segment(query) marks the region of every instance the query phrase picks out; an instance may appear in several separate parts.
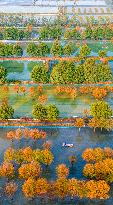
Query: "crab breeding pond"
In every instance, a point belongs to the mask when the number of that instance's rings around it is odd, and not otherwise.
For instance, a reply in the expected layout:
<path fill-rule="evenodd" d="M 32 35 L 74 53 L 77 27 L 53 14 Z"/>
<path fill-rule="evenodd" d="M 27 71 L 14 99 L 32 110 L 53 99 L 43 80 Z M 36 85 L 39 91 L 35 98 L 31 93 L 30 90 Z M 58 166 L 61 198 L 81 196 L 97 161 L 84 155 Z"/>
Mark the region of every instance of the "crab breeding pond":
<path fill-rule="evenodd" d="M 28 0 L 0 0 L 0 205 L 107 205 L 113 205 L 113 9 L 112 1 L 96 0 Z"/>

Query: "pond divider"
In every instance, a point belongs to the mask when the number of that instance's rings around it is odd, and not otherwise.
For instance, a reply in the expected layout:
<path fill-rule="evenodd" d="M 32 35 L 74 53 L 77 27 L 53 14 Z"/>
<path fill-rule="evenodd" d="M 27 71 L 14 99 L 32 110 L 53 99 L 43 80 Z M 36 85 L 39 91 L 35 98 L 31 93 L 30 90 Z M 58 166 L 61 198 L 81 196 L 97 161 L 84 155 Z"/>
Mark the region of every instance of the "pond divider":
<path fill-rule="evenodd" d="M 103 60 L 108 61 L 113 60 L 113 56 L 108 56 L 103 58 L 98 56 L 89 56 L 85 58 L 80 58 L 79 56 L 63 57 L 64 56 L 60 57 L 55 57 L 56 56 L 52 57 L 0 57 L 0 61 L 40 61 L 38 60 L 47 61 L 53 61 L 57 60 L 64 61 L 72 61 L 79 62 L 81 60 L 86 60 L 88 58 L 98 60 Z"/>

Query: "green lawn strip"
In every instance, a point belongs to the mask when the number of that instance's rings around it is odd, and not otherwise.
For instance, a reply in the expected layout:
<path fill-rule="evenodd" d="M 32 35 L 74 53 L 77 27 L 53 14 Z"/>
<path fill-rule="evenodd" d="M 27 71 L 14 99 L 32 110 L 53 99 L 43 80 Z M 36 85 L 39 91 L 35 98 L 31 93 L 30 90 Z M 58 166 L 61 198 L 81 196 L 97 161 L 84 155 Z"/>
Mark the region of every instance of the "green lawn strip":
<path fill-rule="evenodd" d="M 24 102 L 20 104 L 19 103 L 19 107 L 17 103 L 15 107 L 14 106 L 15 111 L 14 116 L 23 117 L 27 116 L 25 117 L 31 117 L 32 115 L 32 110 L 33 108 L 32 101 L 26 101 Z"/>
<path fill-rule="evenodd" d="M 27 104 L 29 101 L 29 100 L 28 96 L 16 96 L 16 97 L 13 95 L 12 94 L 9 98 L 9 102 L 13 107 L 15 111 L 20 108 L 23 104 Z"/>
<path fill-rule="evenodd" d="M 113 47 L 112 43 L 106 42 L 108 43 L 100 42 L 96 42 L 94 43 L 88 43 L 88 45 L 91 49 L 92 52 L 96 52 L 97 53 L 101 50 L 108 52 L 113 52 Z"/>
<path fill-rule="evenodd" d="M 2 62 L 1 60 L 0 65 L 0 66 L 4 66 L 2 67 L 7 68 L 8 73 L 16 72 L 20 73 L 23 72 L 24 67 L 24 63 L 16 61 L 4 61 Z"/>

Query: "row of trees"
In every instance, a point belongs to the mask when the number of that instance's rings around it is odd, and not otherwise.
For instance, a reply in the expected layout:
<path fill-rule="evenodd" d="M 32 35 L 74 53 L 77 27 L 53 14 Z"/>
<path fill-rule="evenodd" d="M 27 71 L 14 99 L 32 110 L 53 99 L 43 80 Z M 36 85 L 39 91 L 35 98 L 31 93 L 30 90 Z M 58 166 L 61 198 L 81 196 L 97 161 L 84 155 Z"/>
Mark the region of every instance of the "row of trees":
<path fill-rule="evenodd" d="M 33 109 L 32 113 L 34 118 L 37 119 L 41 120 L 46 119 L 52 121 L 58 119 L 59 115 L 59 111 L 57 107 L 56 106 L 51 104 L 47 106 L 45 106 L 41 104 L 36 104 Z M 13 118 L 14 110 L 11 105 L 10 106 L 7 102 L 3 102 L 0 107 L 0 119 L 9 119 Z"/>
<path fill-rule="evenodd" d="M 109 147 L 102 148 L 98 147 L 94 148 L 95 149 L 91 148 L 87 148 L 82 154 L 82 157 L 85 161 L 89 163 L 93 163 L 97 162 L 102 161 L 108 158 L 113 159 L 113 149 L 112 149 Z"/>
<path fill-rule="evenodd" d="M 44 120 L 42 119 L 47 119 L 51 121 L 52 119 L 52 121 L 58 119 L 59 115 L 59 111 L 57 107 L 55 105 L 51 105 L 45 106 L 41 104 L 36 104 L 34 107 L 33 112 L 32 113 L 34 118 L 37 119 Z"/>
<path fill-rule="evenodd" d="M 105 199 L 109 198 L 109 192 L 110 188 L 108 184 L 103 180 L 97 181 L 92 180 L 85 182 L 87 181 L 78 180 L 75 178 L 69 179 L 65 179 L 59 178 L 55 181 L 51 183 L 47 182 L 47 180 L 43 178 L 41 178 L 37 180 L 30 178 L 29 179 L 25 181 L 22 187 L 22 190 L 25 196 L 28 198 L 45 197 L 55 199 L 55 198 L 59 198 L 63 199 L 66 197 L 70 197 L 71 199 L 77 197 L 81 198 L 100 199 Z M 31 188 L 32 186 L 32 190 L 31 192 Z"/>
<path fill-rule="evenodd" d="M 18 44 L 10 44 L 0 43 L 0 56 L 2 57 L 3 56 L 7 56 L 5 57 L 10 56 L 22 56 L 23 55 L 23 51 L 21 46 Z"/>
<path fill-rule="evenodd" d="M 73 39 L 77 40 L 84 39 L 89 39 L 100 40 L 105 39 L 109 40 L 113 38 L 113 31 L 112 27 L 106 26 L 102 26 L 98 25 L 100 26 L 88 26 L 84 29 L 80 28 L 81 27 L 77 28 L 79 27 L 75 28 L 69 28 L 65 30 L 64 34 L 64 38 L 69 40 L 70 38 L 70 40 Z"/>
<path fill-rule="evenodd" d="M 96 102 L 91 105 L 90 112 L 91 116 L 93 116 L 93 118 L 89 119 L 87 123 L 87 124 L 89 127 L 93 127 L 95 132 L 96 127 L 97 128 L 101 128 L 101 129 L 103 128 L 109 130 L 113 129 L 113 119 L 111 117 L 113 112 L 111 108 L 107 102 L 102 101 L 98 101 Z M 83 118 L 77 118 L 75 122 L 75 126 L 79 127 L 79 129 L 85 125 L 86 125 L 86 124 Z"/>
<path fill-rule="evenodd" d="M 69 26 L 67 27 L 76 26 L 88 26 L 89 24 L 93 26 L 98 25 L 107 25 L 112 23 L 112 18 L 110 18 L 107 14 L 102 17 L 103 16 L 97 16 L 96 20 L 95 17 L 90 15 L 85 18 L 84 18 L 81 16 L 79 16 L 74 12 L 72 17 L 70 19 L 70 14 L 69 16 L 66 14 L 61 15 L 62 13 L 61 11 L 59 15 L 54 19 L 48 16 L 47 19 L 44 15 L 44 17 L 36 17 L 34 16 L 25 18 L 27 17 L 26 16 L 15 14 L 5 14 L 5 15 L 1 13 L 0 15 L 1 23 L 0 21 L 0 26 L 7 26 L 11 27 L 14 26 L 21 27 L 25 27 L 29 25 L 36 26 L 34 27 L 41 26 L 49 26 L 47 27 L 54 26 L 64 26 L 62 27 Z"/>
<path fill-rule="evenodd" d="M 112 80 L 112 74 L 110 66 L 108 64 L 98 63 L 98 64 L 92 59 L 87 59 L 84 63 L 80 64 L 76 64 L 72 62 L 68 62 L 64 61 L 59 62 L 56 66 L 53 67 L 50 78 L 50 82 L 59 84 L 74 83 L 78 84 L 83 83 L 92 83 L 103 82 L 107 81 Z"/>
<path fill-rule="evenodd" d="M 77 94 L 77 88 L 74 88 L 70 86 L 56 86 L 54 90 L 55 95 L 59 97 L 61 96 L 62 98 L 63 94 L 65 96 L 66 95 L 70 96 L 70 98 L 74 100 L 76 98 Z"/>
<path fill-rule="evenodd" d="M 55 93 L 59 98 L 63 96 L 62 95 L 66 96 L 67 94 L 70 98 L 74 99 L 78 96 L 76 95 L 83 94 L 89 94 L 93 96 L 97 99 L 102 99 L 107 96 L 107 95 L 110 91 L 108 86 L 108 89 L 107 87 L 103 87 L 97 86 L 99 87 L 91 86 L 81 86 L 81 87 L 77 89 L 77 87 L 67 86 L 56 86 L 54 90 Z"/>
<path fill-rule="evenodd" d="M 24 29 L 19 29 L 15 27 L 5 27 L 0 33 L 0 39 L 3 40 L 3 39 L 6 40 L 21 40 L 26 39 L 26 40 L 30 38 L 31 38 L 31 34 L 32 30 L 30 32 L 29 27 L 27 27 Z"/>
<path fill-rule="evenodd" d="M 75 44 L 73 42 L 69 42 L 64 45 L 61 44 L 59 40 L 55 40 L 52 45 L 49 43 L 40 42 L 37 44 L 33 43 L 29 43 L 27 46 L 27 52 L 29 56 L 36 56 L 40 57 L 43 56 L 47 56 L 51 54 L 53 56 L 70 56 L 74 54 L 77 48 Z M 3 56 L 21 56 L 23 55 L 23 51 L 22 47 L 18 44 L 8 44 L 0 43 L 0 54 L 1 58 Z M 86 44 L 83 44 L 80 48 L 80 50 L 78 55 L 80 59 L 89 56 L 91 52 L 91 48 Z M 107 56 L 106 52 L 100 50 L 98 54 L 100 55 L 98 56 L 103 58 Z"/>
<path fill-rule="evenodd" d="M 37 38 L 41 40 L 56 39 L 62 39 L 60 38 L 64 37 L 64 39 L 72 40 L 77 40 L 92 39 L 96 39 L 94 40 L 101 39 L 99 40 L 105 39 L 109 40 L 113 38 L 113 31 L 112 26 L 108 25 L 103 25 L 105 26 L 100 25 L 92 26 L 93 25 L 88 25 L 83 28 L 84 27 L 76 26 L 67 26 L 67 28 L 57 24 L 58 25 L 53 25 L 50 24 L 43 26 L 37 31 L 34 32 L 40 37 Z M 26 40 L 31 38 L 33 33 L 32 28 L 32 24 L 30 24 L 24 29 L 19 29 L 15 27 L 6 27 L 0 31 L 0 39 L 14 40 L 21 40 L 26 39 Z"/>
<path fill-rule="evenodd" d="M 53 163 L 54 157 L 51 151 L 49 151 L 51 150 L 44 147 L 44 149 L 36 149 L 34 150 L 30 147 L 26 147 L 24 148 L 19 149 L 9 148 L 7 149 L 4 154 L 4 161 L 3 165 L 4 163 L 8 163 L 10 164 L 9 169 L 10 171 L 10 166 L 14 168 L 12 168 L 13 171 L 11 172 L 7 170 L 6 171 L 5 175 L 8 175 L 10 179 L 11 178 L 14 176 L 15 170 L 14 163 L 18 164 L 19 166 L 20 167 L 25 164 L 34 162 L 37 163 L 42 164 L 46 166 L 47 166 L 51 165 L 52 161 Z M 3 166 L 2 164 L 1 166 Z M 35 169 L 35 166 L 34 167 Z"/>
<path fill-rule="evenodd" d="M 64 84 L 73 83 L 77 84 L 86 83 L 92 83 L 103 82 L 112 80 L 112 72 L 110 67 L 109 64 L 99 63 L 97 64 L 95 60 L 91 59 L 87 59 L 84 63 L 75 64 L 74 62 L 63 61 L 59 61 L 59 63 L 54 66 L 52 70 L 51 74 L 49 74 L 48 67 L 46 64 L 37 64 L 33 69 L 31 75 L 32 80 L 37 83 L 46 83 L 50 82 L 54 84 Z"/>
<path fill-rule="evenodd" d="M 67 55 L 69 56 L 73 54 L 76 50 L 76 45 L 75 47 L 74 43 L 70 42 L 66 44 L 63 47 L 62 44 L 57 40 L 55 40 L 51 46 L 49 43 L 40 42 L 37 44 L 33 43 L 29 43 L 27 47 L 27 53 L 31 56 L 46 56 L 50 54 L 54 56 L 58 56 Z"/>
<path fill-rule="evenodd" d="M 91 95 L 97 99 L 100 100 L 104 99 L 108 94 L 113 92 L 113 87 L 107 85 L 103 87 L 99 86 L 93 86 L 89 85 L 87 86 L 83 86 L 77 87 L 69 85 L 68 86 L 58 85 L 54 87 L 53 86 L 52 93 L 54 94 L 60 98 L 60 97 L 65 96 L 63 97 L 67 96 L 74 100 L 76 97 L 82 94 L 89 95 Z M 48 97 L 45 93 L 44 87 L 40 85 L 41 86 L 32 86 L 28 88 L 26 86 L 14 85 L 13 90 L 15 92 L 19 95 L 28 95 L 34 100 L 38 98 L 38 99 L 40 103 L 47 102 Z M 9 86 L 5 85 L 3 85 L 1 91 L 2 93 L 2 91 L 6 94 L 8 94 L 10 91 Z M 1 74 L 1 82 L 2 80 L 2 76 L 6 79 L 5 77 L 6 76 Z"/>
<path fill-rule="evenodd" d="M 32 129 L 29 129 L 25 128 L 27 129 L 22 129 L 18 128 L 18 129 L 7 132 L 7 138 L 9 139 L 13 139 L 11 140 L 15 139 L 19 140 L 23 138 L 37 140 L 41 139 L 45 139 L 46 137 L 46 132 L 42 131 L 40 131 L 37 129 L 36 128 Z"/>
<path fill-rule="evenodd" d="M 98 101 L 94 103 L 91 106 L 90 112 L 93 117 L 94 118 L 90 119 L 89 124 L 90 127 L 100 127 L 104 128 L 104 127 L 109 129 L 113 127 L 112 122 L 112 118 L 111 120 L 112 113 L 113 113 L 111 108 L 107 102 L 102 101 Z M 42 120 L 46 119 L 51 121 L 56 120 L 59 118 L 59 112 L 58 108 L 54 105 L 50 104 L 52 105 L 45 106 L 41 104 L 35 104 L 32 113 L 34 118 L 41 120 Z M 4 102 L 0 107 L 0 119 L 6 119 L 13 118 L 14 110 L 7 102 Z M 80 118 L 80 122 L 78 121 L 77 125 L 76 125 L 77 127 L 82 127 L 84 124 L 84 120 Z M 79 118 L 76 120 L 77 121 Z M 80 126 L 79 125 L 80 123 Z"/>

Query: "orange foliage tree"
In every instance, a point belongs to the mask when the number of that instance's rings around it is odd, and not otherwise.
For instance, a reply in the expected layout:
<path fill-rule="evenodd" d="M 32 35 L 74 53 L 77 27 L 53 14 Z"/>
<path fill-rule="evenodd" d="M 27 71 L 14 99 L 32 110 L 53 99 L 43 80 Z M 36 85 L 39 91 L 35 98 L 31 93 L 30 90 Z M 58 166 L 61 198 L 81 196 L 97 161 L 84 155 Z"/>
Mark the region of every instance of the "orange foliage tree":
<path fill-rule="evenodd" d="M 49 184 L 45 178 L 40 178 L 36 180 L 36 192 L 37 196 L 42 196 L 46 194 L 47 194 L 49 186 Z"/>
<path fill-rule="evenodd" d="M 93 89 L 92 94 L 96 99 L 100 99 L 104 98 L 107 94 L 107 90 L 104 88 L 101 87 L 97 87 Z"/>
<path fill-rule="evenodd" d="M 23 149 L 22 148 L 22 153 L 24 162 L 31 162 L 33 158 L 32 153 L 33 155 L 33 151 L 31 147 L 27 147 Z"/>
<path fill-rule="evenodd" d="M 43 86 L 38 86 L 37 91 L 39 92 L 37 93 L 42 93 L 43 91 Z"/>
<path fill-rule="evenodd" d="M 47 102 L 48 98 L 47 95 L 43 94 L 44 95 L 40 95 L 38 98 L 39 103 L 43 104 Z"/>
<path fill-rule="evenodd" d="M 46 137 L 46 132 L 42 131 L 43 130 L 39 131 L 39 130 L 35 128 L 33 129 L 29 129 L 25 128 L 27 129 L 22 129 L 18 128 L 17 130 L 13 131 L 9 131 L 6 136 L 8 139 L 13 139 L 11 140 L 15 139 L 19 140 L 20 139 L 23 137 L 26 138 L 30 138 L 36 140 L 41 139 L 45 139 Z"/>
<path fill-rule="evenodd" d="M 46 149 L 42 150 L 41 151 L 41 163 L 42 163 L 47 166 L 51 164 L 53 162 L 54 158 L 54 157 L 50 150 Z"/>
<path fill-rule="evenodd" d="M 19 91 L 19 85 L 14 85 L 14 88 L 13 86 L 14 91 L 18 93 Z"/>
<path fill-rule="evenodd" d="M 34 88 L 33 86 L 29 88 L 29 93 L 31 97 L 34 97 L 36 95 L 35 86 Z"/>
<path fill-rule="evenodd" d="M 9 162 L 4 162 L 2 163 L 4 164 L 0 165 L 0 175 L 1 177 L 12 178 L 14 176 L 15 172 L 13 164 Z"/>
<path fill-rule="evenodd" d="M 80 118 L 76 118 L 75 126 L 79 128 L 79 132 L 81 128 L 82 127 L 85 125 L 84 120 L 85 119 Z"/>
<path fill-rule="evenodd" d="M 22 186 L 22 190 L 26 198 L 32 198 L 36 197 L 36 180 L 31 177 L 32 178 L 28 178 L 24 183 Z"/>
<path fill-rule="evenodd" d="M 12 197 L 13 197 L 16 192 L 18 187 L 17 187 L 16 183 L 12 182 L 10 182 L 6 184 L 4 189 L 5 195 L 11 198 Z"/>
<path fill-rule="evenodd" d="M 19 178 L 26 179 L 27 179 L 31 176 L 34 178 L 39 177 L 41 173 L 41 166 L 36 162 L 32 162 L 27 164 L 22 164 L 18 171 L 19 173 Z"/>
<path fill-rule="evenodd" d="M 93 127 L 95 133 L 96 128 L 100 127 L 99 126 L 99 119 L 98 119 L 94 117 L 93 118 L 89 120 L 88 126 L 91 127 Z"/>
<path fill-rule="evenodd" d="M 56 180 L 54 184 L 55 191 L 55 195 L 60 198 L 62 199 L 68 195 L 68 180 L 63 178 L 60 178 Z"/>
<path fill-rule="evenodd" d="M 63 178 L 63 179 L 67 178 L 69 174 L 69 170 L 66 166 L 65 164 L 59 164 L 56 168 L 57 177 L 59 178 Z"/>
<path fill-rule="evenodd" d="M 9 87 L 7 85 L 3 85 L 5 86 L 2 86 L 2 89 L 3 93 L 8 93 L 9 91 Z"/>
<path fill-rule="evenodd" d="M 15 154 L 15 150 L 12 148 L 10 147 L 5 151 L 4 156 L 4 161 L 8 162 L 12 162 L 14 159 Z"/>
<path fill-rule="evenodd" d="M 66 94 L 70 96 L 73 100 L 76 98 L 77 94 L 77 89 L 70 86 L 66 87 L 68 86 L 56 86 L 54 92 L 55 90 L 55 94 L 60 95 L 58 94 L 62 95 L 60 94 Z"/>

